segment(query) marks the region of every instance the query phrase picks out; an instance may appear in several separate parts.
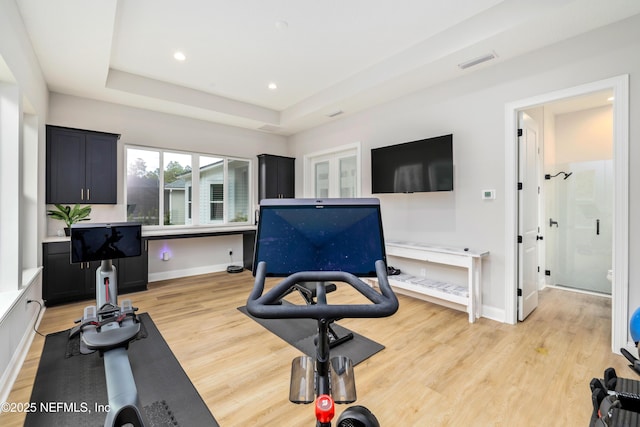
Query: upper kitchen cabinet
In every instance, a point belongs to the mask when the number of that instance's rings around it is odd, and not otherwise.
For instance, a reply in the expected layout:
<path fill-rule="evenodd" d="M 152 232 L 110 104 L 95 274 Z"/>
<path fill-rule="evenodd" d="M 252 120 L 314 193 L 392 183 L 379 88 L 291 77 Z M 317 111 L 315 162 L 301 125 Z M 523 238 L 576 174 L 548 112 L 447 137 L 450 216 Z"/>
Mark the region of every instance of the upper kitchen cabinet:
<path fill-rule="evenodd" d="M 67 128 L 47 125 L 46 152 L 46 203 L 51 204 L 57 203 L 64 204 L 115 204 L 117 200 L 117 142 L 120 135 L 107 133 Z"/>
<path fill-rule="evenodd" d="M 262 154 L 258 156 L 259 161 L 258 192 L 259 200 L 267 198 L 290 198 L 294 197 L 295 185 L 295 177 L 294 170 L 295 158 L 286 157 L 274 155 Z"/>

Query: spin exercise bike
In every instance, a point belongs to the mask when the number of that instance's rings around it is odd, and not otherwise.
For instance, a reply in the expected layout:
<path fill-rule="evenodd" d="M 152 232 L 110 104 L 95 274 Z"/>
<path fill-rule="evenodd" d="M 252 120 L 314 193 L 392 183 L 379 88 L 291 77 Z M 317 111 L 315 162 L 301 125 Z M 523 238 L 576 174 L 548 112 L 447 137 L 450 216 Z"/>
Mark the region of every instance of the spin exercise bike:
<path fill-rule="evenodd" d="M 96 305 L 85 307 L 82 318 L 76 321 L 78 325 L 71 330 L 70 338 L 80 335 L 80 353 L 87 354 L 97 351 L 103 356 L 108 399 L 108 410 L 104 424 L 105 427 L 117 427 L 124 426 L 141 427 L 148 425 L 143 414 L 127 351 L 129 344 L 140 331 L 140 323 L 135 314 L 137 310 L 127 298 L 118 305 L 117 298 L 117 277 L 113 259 L 141 255 L 141 225 L 130 223 L 74 225 L 71 229 L 71 261 L 75 263 L 81 262 L 102 261 L 96 272 Z"/>
<path fill-rule="evenodd" d="M 398 301 L 388 282 L 379 204 L 377 199 L 267 199 L 261 201 L 254 259 L 254 286 L 247 302 L 247 313 L 259 318 L 288 319 L 307 318 L 316 320 L 318 333 L 315 340 L 316 357 L 301 356 L 294 359 L 292 363 L 289 399 L 294 403 L 315 403 L 316 427 L 330 427 L 335 414 L 335 403 L 353 403 L 357 399 L 352 360 L 342 355 L 331 357 L 330 326 L 333 321 L 343 318 L 375 318 L 391 316 L 398 310 Z M 337 420 L 337 427 L 379 427 L 379 422 L 369 410 L 362 406 L 353 406 L 346 409 Z M 365 304 L 328 304 L 327 286 L 332 285 L 330 291 L 337 287 L 330 281 L 351 286 L 370 302 Z M 304 289 L 311 293 L 310 283 L 315 284 L 313 304 L 296 305 L 283 301 L 284 297 L 304 284 Z M 271 276 L 285 278 L 264 294 L 265 278 Z M 377 277 L 381 294 L 365 283 L 358 277 Z"/>

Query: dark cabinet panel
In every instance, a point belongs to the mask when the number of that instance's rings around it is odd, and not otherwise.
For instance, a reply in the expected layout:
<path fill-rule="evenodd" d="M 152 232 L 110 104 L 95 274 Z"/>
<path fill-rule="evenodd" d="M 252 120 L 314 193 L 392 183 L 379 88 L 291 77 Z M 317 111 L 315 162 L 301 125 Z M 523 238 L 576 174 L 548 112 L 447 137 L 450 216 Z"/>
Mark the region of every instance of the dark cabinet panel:
<path fill-rule="evenodd" d="M 100 267 L 100 262 L 82 263 L 71 264 L 70 259 L 70 242 L 43 243 L 43 276 L 42 297 L 46 305 L 50 306 L 63 303 L 82 300 L 95 300 L 96 293 L 95 288 L 96 270 Z M 117 272 L 118 290 L 119 295 L 130 292 L 146 290 L 148 281 L 148 260 L 147 243 L 145 239 L 142 255 L 138 257 L 126 258 L 112 260 Z"/>
<path fill-rule="evenodd" d="M 120 135 L 51 126 L 47 126 L 46 167 L 46 203 L 116 204 L 117 200 L 117 141 Z"/>
<path fill-rule="evenodd" d="M 46 198 L 47 203 L 80 203 L 83 195 L 85 180 L 85 136 L 83 132 L 68 129 L 47 127 L 47 144 L 46 157 L 47 161 Z"/>
<path fill-rule="evenodd" d="M 244 268 L 248 270 L 252 270 L 253 268 L 254 249 L 256 232 L 254 231 L 247 231 L 243 233 L 243 264 Z"/>
<path fill-rule="evenodd" d="M 117 269 L 118 275 L 118 293 L 121 294 L 139 291 L 147 289 L 148 279 L 148 241 L 144 239 L 143 244 L 142 253 L 140 257 L 122 258 L 118 260 L 118 265 Z"/>
<path fill-rule="evenodd" d="M 259 172 L 258 177 L 259 183 L 258 190 L 259 200 L 267 198 L 290 198 L 294 197 L 295 189 L 295 158 L 264 154 L 258 155 L 259 161 Z"/>
<path fill-rule="evenodd" d="M 85 158 L 85 182 L 86 190 L 85 199 L 86 203 L 117 203 L 117 138 L 112 135 L 108 135 L 93 133 L 88 133 L 86 137 Z"/>
<path fill-rule="evenodd" d="M 49 305 L 49 301 L 59 302 L 63 302 L 86 299 L 91 295 L 93 288 L 89 280 L 89 274 L 91 267 L 97 268 L 97 262 L 93 266 L 89 263 L 71 264 L 70 259 L 69 242 L 57 242 L 43 245 L 44 249 L 44 254 L 43 258 L 44 270 L 42 297 L 46 304 Z"/>

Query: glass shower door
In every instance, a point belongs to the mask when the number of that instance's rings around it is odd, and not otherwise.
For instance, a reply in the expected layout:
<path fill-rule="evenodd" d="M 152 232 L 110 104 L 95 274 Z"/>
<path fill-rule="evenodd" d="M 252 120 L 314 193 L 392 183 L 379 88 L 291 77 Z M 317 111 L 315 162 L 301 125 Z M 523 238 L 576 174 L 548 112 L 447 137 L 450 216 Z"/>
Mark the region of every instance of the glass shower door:
<path fill-rule="evenodd" d="M 560 286 L 607 294 L 611 294 L 611 284 L 607 279 L 607 273 L 612 265 L 613 172 L 613 160 L 602 160 L 558 165 L 568 176 L 561 174 L 550 179 L 555 195 L 554 205 L 549 213 L 555 215 L 548 218 L 546 225 L 549 229 L 547 235 L 553 244 L 547 245 L 547 257 L 553 259 L 551 270 L 553 284 Z"/>

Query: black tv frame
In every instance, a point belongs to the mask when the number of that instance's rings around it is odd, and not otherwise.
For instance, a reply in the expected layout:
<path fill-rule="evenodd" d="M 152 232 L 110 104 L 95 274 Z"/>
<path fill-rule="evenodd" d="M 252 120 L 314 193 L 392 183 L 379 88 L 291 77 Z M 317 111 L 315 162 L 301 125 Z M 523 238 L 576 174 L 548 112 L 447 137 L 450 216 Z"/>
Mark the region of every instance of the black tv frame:
<path fill-rule="evenodd" d="M 98 261 L 104 261 L 114 259 L 140 256 L 142 252 L 142 228 L 140 223 L 124 222 L 117 223 L 97 223 L 73 224 L 71 228 L 70 239 L 71 254 L 70 252 L 71 263 L 76 263 Z"/>
<path fill-rule="evenodd" d="M 429 192 L 454 191 L 453 138 L 453 134 L 445 135 L 371 149 L 371 194 Z"/>
<path fill-rule="evenodd" d="M 360 277 L 376 277 L 375 262 L 380 259 L 386 263 L 386 256 L 379 199 L 373 198 L 330 198 L 328 199 L 262 199 L 260 206 L 260 213 L 254 249 L 254 274 L 259 262 L 265 261 L 267 270 L 266 275 L 270 277 L 285 277 L 300 271 L 344 271 Z"/>

